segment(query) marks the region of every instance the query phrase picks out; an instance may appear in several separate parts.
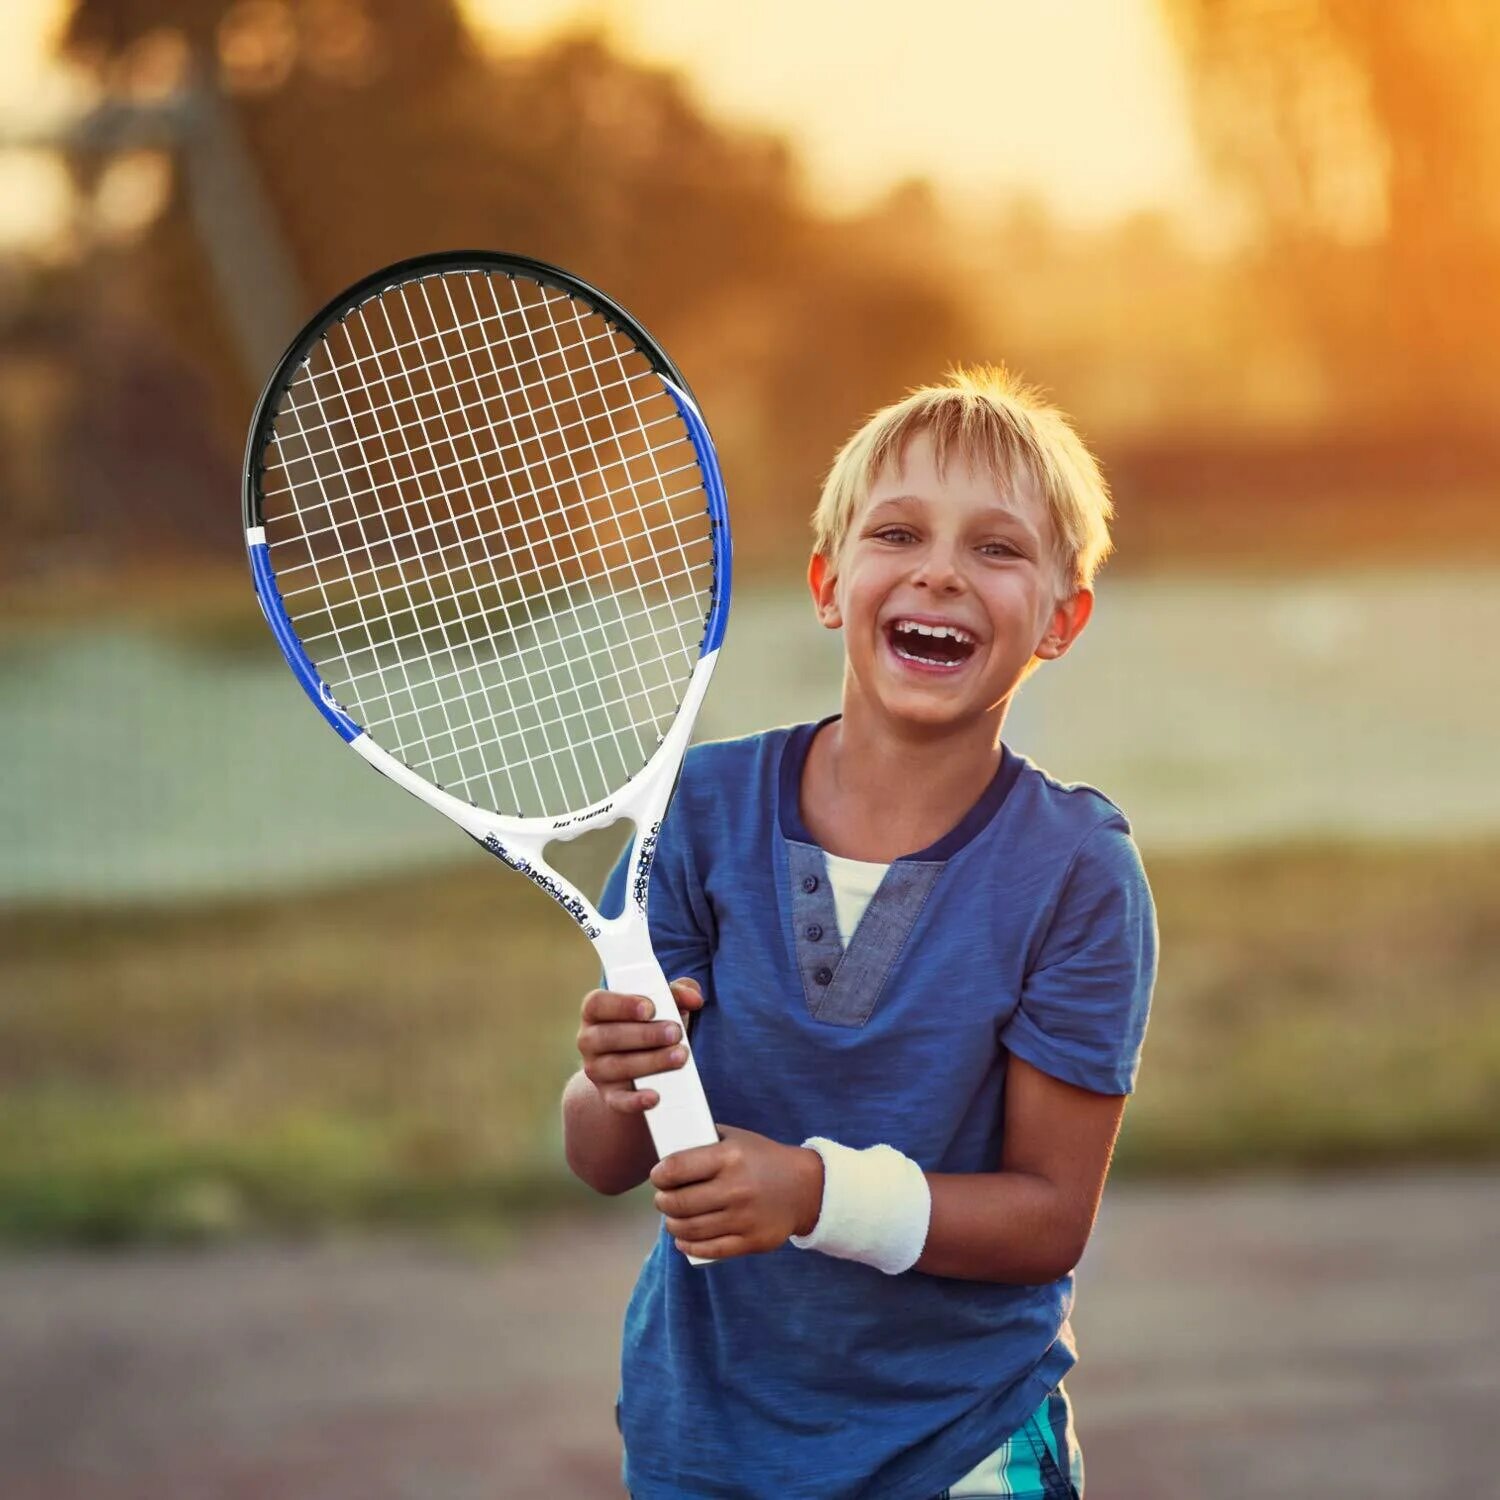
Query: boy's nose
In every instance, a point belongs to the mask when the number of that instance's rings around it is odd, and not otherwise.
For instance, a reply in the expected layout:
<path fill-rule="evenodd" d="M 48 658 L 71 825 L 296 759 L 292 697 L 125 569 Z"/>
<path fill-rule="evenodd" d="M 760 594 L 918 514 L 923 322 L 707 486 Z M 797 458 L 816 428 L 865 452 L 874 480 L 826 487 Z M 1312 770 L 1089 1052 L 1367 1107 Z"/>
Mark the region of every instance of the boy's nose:
<path fill-rule="evenodd" d="M 915 584 L 943 592 L 956 592 L 963 587 L 962 577 L 952 553 L 933 549 L 923 557 L 913 578 Z"/>

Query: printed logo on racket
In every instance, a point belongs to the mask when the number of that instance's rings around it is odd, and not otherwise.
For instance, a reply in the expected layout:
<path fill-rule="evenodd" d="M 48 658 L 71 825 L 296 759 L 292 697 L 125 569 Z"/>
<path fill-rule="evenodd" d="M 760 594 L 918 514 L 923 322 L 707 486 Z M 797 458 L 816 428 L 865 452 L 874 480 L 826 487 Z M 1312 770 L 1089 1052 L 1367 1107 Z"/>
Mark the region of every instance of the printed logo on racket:
<path fill-rule="evenodd" d="M 641 834 L 638 868 L 633 887 L 633 898 L 638 909 L 644 914 L 646 908 L 646 900 L 650 874 L 656 851 L 659 832 L 661 824 L 659 820 Z"/>
<path fill-rule="evenodd" d="M 590 923 L 588 909 L 578 898 L 569 896 L 551 875 L 534 867 L 525 857 L 512 854 L 493 833 L 483 838 L 483 844 L 511 869 L 525 876 L 557 902 L 575 921 L 591 940 L 600 936 L 600 929 Z"/>
<path fill-rule="evenodd" d="M 607 801 L 581 814 L 552 821 L 551 827 L 555 830 L 561 829 L 588 821 L 612 810 L 614 805 L 612 801 Z"/>

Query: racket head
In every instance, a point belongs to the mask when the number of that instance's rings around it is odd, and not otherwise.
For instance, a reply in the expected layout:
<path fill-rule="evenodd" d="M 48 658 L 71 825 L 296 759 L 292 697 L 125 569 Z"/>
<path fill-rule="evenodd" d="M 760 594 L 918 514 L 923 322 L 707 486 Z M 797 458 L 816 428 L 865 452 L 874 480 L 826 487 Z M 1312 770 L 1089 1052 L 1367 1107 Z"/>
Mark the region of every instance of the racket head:
<path fill-rule="evenodd" d="M 682 374 L 641 324 L 605 294 L 561 269 L 526 257 L 463 251 L 406 260 L 372 274 L 331 300 L 293 340 L 264 390 L 251 423 L 244 468 L 244 519 L 256 592 L 288 663 L 324 717 L 349 742 L 366 737 L 429 786 L 519 828 L 588 825 L 664 753 L 696 673 L 721 644 L 730 594 L 732 553 L 723 484 L 710 437 Z"/>

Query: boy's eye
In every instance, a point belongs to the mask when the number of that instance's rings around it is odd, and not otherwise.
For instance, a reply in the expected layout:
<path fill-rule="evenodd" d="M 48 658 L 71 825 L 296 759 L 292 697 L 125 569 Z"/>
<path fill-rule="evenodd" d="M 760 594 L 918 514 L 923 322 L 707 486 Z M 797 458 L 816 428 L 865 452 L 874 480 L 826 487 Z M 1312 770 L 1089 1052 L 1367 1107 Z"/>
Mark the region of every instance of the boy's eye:
<path fill-rule="evenodd" d="M 909 539 L 914 535 L 909 528 L 902 526 L 887 526 L 877 530 L 872 534 L 878 539 L 888 541 L 900 541 Z"/>
<path fill-rule="evenodd" d="M 1006 555 L 1019 557 L 1024 555 L 1011 543 L 1004 541 L 993 541 L 982 544 L 981 550 L 991 555 L 1006 556 Z"/>

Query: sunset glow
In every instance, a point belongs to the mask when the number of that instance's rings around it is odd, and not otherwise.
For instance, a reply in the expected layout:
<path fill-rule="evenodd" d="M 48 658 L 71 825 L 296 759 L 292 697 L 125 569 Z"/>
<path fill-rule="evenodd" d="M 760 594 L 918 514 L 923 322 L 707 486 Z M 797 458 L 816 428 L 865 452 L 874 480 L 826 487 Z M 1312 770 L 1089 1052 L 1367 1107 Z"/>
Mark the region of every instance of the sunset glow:
<path fill-rule="evenodd" d="M 909 4 L 807 4 L 802 0 L 765 0 L 752 11 L 703 6 L 694 0 L 464 0 L 476 23 L 500 39 L 537 41 L 566 26 L 597 25 L 631 56 L 686 72 L 701 103 L 714 115 L 787 133 L 803 157 L 814 193 L 832 208 L 855 206 L 906 177 L 927 176 L 957 196 L 992 200 L 1018 190 L 1037 193 L 1073 222 L 1097 222 L 1145 206 L 1193 212 L 1207 194 L 1191 135 L 1184 87 L 1161 19 L 1152 0 L 1053 0 L 1050 4 L 927 0 L 917 26 Z"/>
<path fill-rule="evenodd" d="M 713 117 L 787 135 L 803 163 L 809 196 L 830 211 L 859 207 L 907 177 L 927 177 L 961 207 L 982 209 L 1017 192 L 1038 196 L 1069 222 L 1090 225 L 1142 208 L 1161 208 L 1202 223 L 1210 196 L 1193 142 L 1182 80 L 1158 11 L 1150 0 L 1059 0 L 1055 3 L 976 5 L 964 0 L 928 0 L 917 33 L 908 5 L 807 5 L 800 0 L 767 0 L 752 13 L 703 6 L 694 0 L 460 0 L 478 30 L 499 45 L 536 44 L 566 28 L 599 27 L 629 56 L 684 73 L 699 104 Z M 63 0 L 13 0 L 0 10 L 0 123 L 37 122 L 67 104 L 70 79 L 47 55 L 66 6 Z M 0 239 L 37 238 L 52 223 L 57 207 L 27 191 L 28 170 L 12 162 L 0 175 Z"/>

